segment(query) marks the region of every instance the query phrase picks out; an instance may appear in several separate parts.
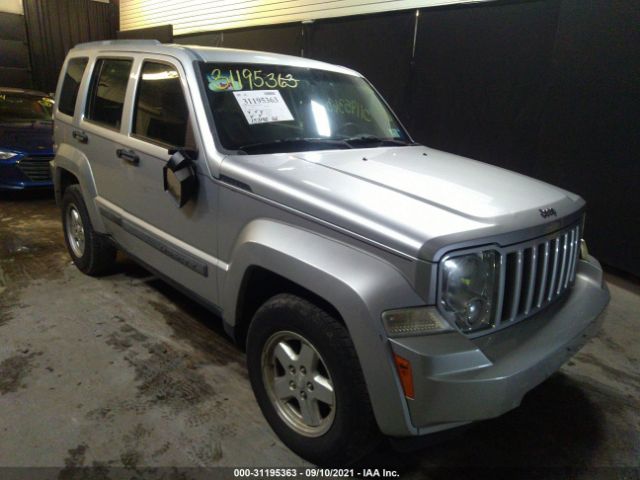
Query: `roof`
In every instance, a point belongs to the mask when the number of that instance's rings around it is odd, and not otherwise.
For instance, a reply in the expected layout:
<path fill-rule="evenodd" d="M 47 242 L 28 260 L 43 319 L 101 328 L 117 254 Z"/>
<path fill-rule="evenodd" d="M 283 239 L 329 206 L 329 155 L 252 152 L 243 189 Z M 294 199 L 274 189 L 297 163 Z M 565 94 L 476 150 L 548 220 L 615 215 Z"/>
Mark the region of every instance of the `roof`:
<path fill-rule="evenodd" d="M 163 44 L 156 40 L 109 40 L 111 41 L 90 42 L 76 45 L 71 52 L 78 51 L 94 50 L 104 52 L 136 52 L 162 54 L 178 57 L 188 57 L 192 60 L 208 62 L 237 63 L 250 63 L 282 65 L 306 68 L 313 68 L 360 76 L 360 74 L 348 68 L 306 58 L 269 52 L 192 45 L 170 44 Z"/>
<path fill-rule="evenodd" d="M 0 87 L 0 93 L 7 93 L 24 94 L 33 96 L 44 97 L 51 97 L 51 95 L 40 91 L 28 89 L 15 88 L 11 87 Z"/>

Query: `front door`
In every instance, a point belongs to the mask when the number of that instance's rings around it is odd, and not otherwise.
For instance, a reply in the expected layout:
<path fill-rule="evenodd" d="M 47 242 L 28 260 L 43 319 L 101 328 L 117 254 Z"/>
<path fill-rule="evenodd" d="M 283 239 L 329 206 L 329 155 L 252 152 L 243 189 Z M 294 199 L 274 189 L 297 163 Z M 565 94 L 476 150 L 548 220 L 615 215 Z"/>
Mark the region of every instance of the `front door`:
<path fill-rule="evenodd" d="M 122 135 L 118 144 L 111 147 L 116 172 L 111 181 L 119 183 L 111 187 L 112 196 L 99 199 L 100 208 L 119 242 L 127 251 L 151 267 L 212 304 L 217 304 L 217 269 L 224 266 L 217 258 L 217 186 L 209 177 L 200 138 L 194 123 L 194 112 L 182 66 L 172 58 L 160 56 L 139 56 L 134 62 L 124 111 Z M 170 157 L 169 150 L 182 149 L 196 153 L 193 164 L 198 183 L 197 194 L 181 208 L 172 196 L 164 190 L 163 169 Z"/>

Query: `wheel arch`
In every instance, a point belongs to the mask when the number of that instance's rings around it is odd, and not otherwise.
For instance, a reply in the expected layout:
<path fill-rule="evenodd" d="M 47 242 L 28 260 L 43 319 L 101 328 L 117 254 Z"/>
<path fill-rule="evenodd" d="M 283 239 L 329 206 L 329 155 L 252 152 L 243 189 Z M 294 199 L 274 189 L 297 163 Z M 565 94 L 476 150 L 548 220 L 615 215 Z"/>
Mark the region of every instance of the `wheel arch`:
<path fill-rule="evenodd" d="M 252 319 L 258 308 L 270 298 L 281 293 L 289 293 L 305 299 L 322 309 L 345 325 L 344 319 L 336 307 L 327 300 L 308 289 L 284 277 L 273 271 L 257 265 L 251 265 L 246 270 L 241 283 L 236 306 L 234 336 L 237 344 L 244 349 L 246 345 L 246 336 Z"/>
<path fill-rule="evenodd" d="M 75 184 L 79 184 L 80 182 L 76 175 L 71 172 L 65 168 L 57 167 L 56 174 L 58 178 L 56 182 L 56 199 L 58 204 L 61 204 L 61 200 L 64 195 L 66 189 L 70 186 Z"/>
<path fill-rule="evenodd" d="M 92 170 L 88 158 L 80 151 L 67 144 L 61 144 L 52 163 L 52 173 L 54 184 L 54 190 L 57 204 L 60 206 L 64 191 L 70 184 L 78 184 L 82 192 L 83 198 L 93 226 L 94 230 L 100 233 L 106 232 L 102 219 L 95 204 L 94 199 L 98 195 Z"/>
<path fill-rule="evenodd" d="M 250 322 L 249 313 L 256 310 L 260 295 L 250 296 L 249 289 L 260 287 L 260 280 L 278 279 L 281 285 L 293 289 L 339 318 L 345 325 L 353 341 L 364 375 L 378 425 L 385 434 L 400 436 L 415 433 L 394 367 L 390 347 L 380 319 L 381 312 L 387 309 L 418 305 L 424 303 L 400 271 L 394 266 L 378 257 L 332 238 L 291 225 L 268 219 L 258 219 L 249 223 L 238 237 L 227 269 L 220 282 L 223 317 L 228 329 L 243 343 Z M 271 284 L 263 283 L 267 293 L 263 294 L 264 300 L 277 293 Z"/>

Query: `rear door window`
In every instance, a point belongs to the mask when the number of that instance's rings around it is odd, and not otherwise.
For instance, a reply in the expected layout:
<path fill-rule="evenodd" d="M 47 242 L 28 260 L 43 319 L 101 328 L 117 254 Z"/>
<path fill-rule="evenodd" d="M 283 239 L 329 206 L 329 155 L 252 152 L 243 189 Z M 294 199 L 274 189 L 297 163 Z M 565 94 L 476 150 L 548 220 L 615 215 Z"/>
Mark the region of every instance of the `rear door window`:
<path fill-rule="evenodd" d="M 193 147 L 194 143 L 192 130 L 189 120 L 189 112 L 178 72 L 175 67 L 168 64 L 150 61 L 145 61 L 142 67 L 135 104 L 132 131 L 132 135 L 145 140 L 165 146 L 178 147 Z"/>
<path fill-rule="evenodd" d="M 78 57 L 69 60 L 63 82 L 59 101 L 58 110 L 63 113 L 72 116 L 74 115 L 75 106 L 81 81 L 89 59 L 85 57 Z"/>
<path fill-rule="evenodd" d="M 98 59 L 94 70 L 87 109 L 86 118 L 91 121 L 113 129 L 119 130 L 121 125 L 124 101 L 126 96 L 126 91 L 132 64 L 132 59 Z"/>

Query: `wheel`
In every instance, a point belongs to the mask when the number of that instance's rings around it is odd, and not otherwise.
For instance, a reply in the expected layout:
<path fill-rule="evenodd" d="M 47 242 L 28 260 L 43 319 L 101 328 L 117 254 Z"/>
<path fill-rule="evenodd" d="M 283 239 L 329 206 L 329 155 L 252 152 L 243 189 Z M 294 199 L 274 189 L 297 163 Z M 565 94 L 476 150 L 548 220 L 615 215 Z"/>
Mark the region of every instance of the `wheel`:
<path fill-rule="evenodd" d="M 116 255 L 116 248 L 105 238 L 94 231 L 80 189 L 79 185 L 71 185 L 65 190 L 62 202 L 62 219 L 65 242 L 70 255 L 77 268 L 86 274 L 94 276 L 106 273 L 112 268 Z"/>
<path fill-rule="evenodd" d="M 320 465 L 341 465 L 355 462 L 374 449 L 382 438 L 374 418 L 362 372 L 353 344 L 345 326 L 338 320 L 310 302 L 290 294 L 281 294 L 272 298 L 259 308 L 250 324 L 247 340 L 247 359 L 250 380 L 258 403 L 265 417 L 275 432 L 288 447 L 302 457 Z"/>

